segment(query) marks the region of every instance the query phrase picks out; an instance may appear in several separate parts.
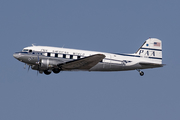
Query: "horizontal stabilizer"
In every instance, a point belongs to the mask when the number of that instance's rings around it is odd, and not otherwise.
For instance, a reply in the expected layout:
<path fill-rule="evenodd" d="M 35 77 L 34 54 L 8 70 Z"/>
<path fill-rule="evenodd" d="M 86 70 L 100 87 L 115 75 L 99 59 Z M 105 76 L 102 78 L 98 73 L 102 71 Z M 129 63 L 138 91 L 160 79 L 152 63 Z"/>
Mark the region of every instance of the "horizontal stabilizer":
<path fill-rule="evenodd" d="M 162 64 L 150 63 L 144 63 L 140 62 L 139 64 L 143 67 L 152 68 L 158 67 L 162 67 L 166 64 Z"/>

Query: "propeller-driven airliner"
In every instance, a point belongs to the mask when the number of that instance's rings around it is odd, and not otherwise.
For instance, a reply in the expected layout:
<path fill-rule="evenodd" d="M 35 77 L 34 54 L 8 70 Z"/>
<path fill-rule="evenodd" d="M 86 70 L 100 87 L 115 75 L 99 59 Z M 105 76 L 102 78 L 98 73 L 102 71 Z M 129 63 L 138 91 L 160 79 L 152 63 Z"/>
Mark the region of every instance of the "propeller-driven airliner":
<path fill-rule="evenodd" d="M 144 43 L 137 51 L 136 53 L 131 54 L 111 53 L 92 51 L 73 49 L 56 47 L 44 46 L 37 46 L 33 45 L 29 47 L 25 47 L 21 52 L 17 52 L 13 54 L 14 58 L 28 65 L 29 65 L 28 71 L 31 66 L 31 69 L 35 70 L 39 73 L 43 73 L 47 75 L 51 74 L 52 72 L 57 73 L 61 71 L 115 71 L 120 71 L 137 70 L 142 77 L 144 74 L 144 72 L 140 70 L 143 69 L 154 68 L 163 67 L 162 60 L 162 41 L 156 38 L 148 38 Z"/>

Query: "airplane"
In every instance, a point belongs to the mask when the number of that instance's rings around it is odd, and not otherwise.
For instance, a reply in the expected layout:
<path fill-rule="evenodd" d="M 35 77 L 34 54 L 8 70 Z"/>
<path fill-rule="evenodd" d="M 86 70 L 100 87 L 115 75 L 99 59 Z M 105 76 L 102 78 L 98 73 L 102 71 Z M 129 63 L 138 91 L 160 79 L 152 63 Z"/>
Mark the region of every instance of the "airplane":
<path fill-rule="evenodd" d="M 21 52 L 17 52 L 13 54 L 14 58 L 28 65 L 29 65 L 28 71 L 31 66 L 32 71 L 33 70 L 37 70 L 37 74 L 39 73 L 43 73 L 47 75 L 51 74 L 53 72 L 57 74 L 61 71 L 106 71 L 104 72 L 111 71 L 121 71 L 136 70 L 139 72 L 140 76 L 144 76 L 144 72 L 140 69 L 156 68 L 165 66 L 162 63 L 162 41 L 156 38 L 148 38 L 138 50 L 136 53 L 131 54 L 111 53 L 92 51 L 73 49 L 56 47 L 44 46 L 37 46 L 33 45 L 29 47 L 25 47 Z"/>

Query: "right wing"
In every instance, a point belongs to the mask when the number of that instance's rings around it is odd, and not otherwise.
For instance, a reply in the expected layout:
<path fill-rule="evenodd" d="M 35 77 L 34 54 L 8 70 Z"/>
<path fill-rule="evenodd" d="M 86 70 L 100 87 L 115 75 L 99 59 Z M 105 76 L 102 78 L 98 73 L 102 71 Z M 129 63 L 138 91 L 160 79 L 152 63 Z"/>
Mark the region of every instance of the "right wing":
<path fill-rule="evenodd" d="M 93 55 L 83 58 L 71 61 L 64 63 L 58 64 L 59 68 L 60 66 L 62 70 L 70 70 L 77 69 L 84 70 L 88 70 L 94 66 L 103 59 L 105 58 L 105 55 L 101 54 L 97 54 Z"/>

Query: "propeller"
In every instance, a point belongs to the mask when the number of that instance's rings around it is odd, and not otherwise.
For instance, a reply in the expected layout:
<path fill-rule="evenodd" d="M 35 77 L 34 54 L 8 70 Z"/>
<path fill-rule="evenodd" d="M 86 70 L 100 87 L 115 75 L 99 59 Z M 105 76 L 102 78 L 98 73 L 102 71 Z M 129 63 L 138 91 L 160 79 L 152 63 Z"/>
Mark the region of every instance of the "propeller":
<path fill-rule="evenodd" d="M 31 66 L 25 63 L 24 68 L 25 69 L 26 69 L 26 65 L 28 65 L 28 73 L 30 68 L 30 67 Z"/>
<path fill-rule="evenodd" d="M 38 57 L 38 62 L 35 63 L 38 64 L 37 75 L 38 77 L 38 73 L 40 68 L 41 63 L 39 58 L 39 54 L 38 52 L 37 59 Z"/>

